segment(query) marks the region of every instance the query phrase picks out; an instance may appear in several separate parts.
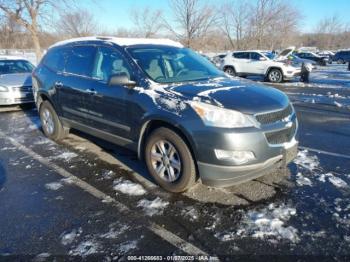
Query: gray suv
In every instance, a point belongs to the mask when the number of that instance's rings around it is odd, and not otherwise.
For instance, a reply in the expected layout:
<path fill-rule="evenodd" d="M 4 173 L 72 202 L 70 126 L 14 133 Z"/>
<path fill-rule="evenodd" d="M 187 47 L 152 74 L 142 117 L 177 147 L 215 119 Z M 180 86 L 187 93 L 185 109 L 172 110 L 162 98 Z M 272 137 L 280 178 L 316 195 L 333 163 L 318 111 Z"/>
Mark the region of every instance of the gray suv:
<path fill-rule="evenodd" d="M 220 71 L 206 59 L 176 42 L 162 39 L 133 39 L 92 37 L 68 40 L 52 46 L 33 73 L 33 88 L 35 101 L 39 111 L 44 133 L 53 140 L 59 140 L 65 137 L 71 129 L 76 129 L 136 151 L 140 159 L 144 159 L 150 173 L 159 185 L 171 192 L 181 192 L 191 187 L 199 178 L 205 185 L 216 186 L 228 186 L 246 181 L 260 176 L 292 160 L 296 153 L 297 143 L 295 138 L 298 124 L 293 107 L 285 94 L 275 89 L 237 78 L 231 77 Z"/>

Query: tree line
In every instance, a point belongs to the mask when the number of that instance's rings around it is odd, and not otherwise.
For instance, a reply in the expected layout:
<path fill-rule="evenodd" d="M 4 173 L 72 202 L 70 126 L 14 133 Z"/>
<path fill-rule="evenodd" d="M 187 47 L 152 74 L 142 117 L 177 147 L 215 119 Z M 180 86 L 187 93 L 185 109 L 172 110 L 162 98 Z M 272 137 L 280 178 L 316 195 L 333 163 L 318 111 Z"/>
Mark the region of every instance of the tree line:
<path fill-rule="evenodd" d="M 213 6 L 204 0 L 168 0 L 169 12 L 165 13 L 161 10 L 147 7 L 130 10 L 129 14 L 133 24 L 133 28 L 119 28 L 117 20 L 112 22 L 116 25 L 115 30 L 105 30 L 94 15 L 90 11 L 80 8 L 75 0 L 0 0 L 0 49 L 34 49 L 38 58 L 42 56 L 42 51 L 55 42 L 63 39 L 93 35 L 110 35 L 122 37 L 166 37 L 181 41 L 184 45 L 198 50 L 216 52 L 226 50 L 255 49 L 263 49 L 268 50 L 281 49 L 291 45 L 300 46 L 316 46 L 322 49 L 334 49 L 349 48 L 350 38 L 350 27 L 343 22 L 340 17 L 334 15 L 320 20 L 312 33 L 303 33 L 301 29 L 304 25 L 304 16 L 300 10 L 287 0 L 228 0 L 222 4 Z M 91 5 L 98 5 L 98 3 L 91 0 Z"/>

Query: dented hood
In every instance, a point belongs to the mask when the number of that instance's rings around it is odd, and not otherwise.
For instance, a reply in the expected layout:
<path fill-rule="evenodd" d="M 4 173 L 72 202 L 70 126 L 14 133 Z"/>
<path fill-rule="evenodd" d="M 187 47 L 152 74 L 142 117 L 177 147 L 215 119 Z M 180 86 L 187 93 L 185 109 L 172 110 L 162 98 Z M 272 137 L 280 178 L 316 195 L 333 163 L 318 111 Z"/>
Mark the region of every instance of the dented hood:
<path fill-rule="evenodd" d="M 212 103 L 212 104 L 229 109 L 236 110 L 248 114 L 252 114 L 277 110 L 285 107 L 288 105 L 289 101 L 288 97 L 282 92 L 273 88 L 258 84 L 252 81 L 239 79 L 239 78 L 225 78 L 220 80 L 192 83 L 170 87 L 171 91 L 186 97 L 190 100 L 199 100 Z"/>

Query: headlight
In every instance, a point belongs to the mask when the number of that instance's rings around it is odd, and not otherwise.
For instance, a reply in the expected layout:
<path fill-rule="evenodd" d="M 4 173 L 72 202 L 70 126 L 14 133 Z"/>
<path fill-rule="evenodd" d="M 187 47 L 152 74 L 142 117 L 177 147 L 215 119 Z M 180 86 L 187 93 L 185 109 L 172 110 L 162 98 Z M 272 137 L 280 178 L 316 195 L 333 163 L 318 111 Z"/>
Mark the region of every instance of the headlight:
<path fill-rule="evenodd" d="M 237 111 L 231 110 L 226 109 L 204 103 L 198 102 L 191 102 L 191 106 L 200 117 L 207 126 L 210 126 L 226 128 L 232 128 L 251 127 L 255 124 L 250 120 L 248 116 L 241 113 Z"/>
<path fill-rule="evenodd" d="M 8 87 L 4 86 L 0 86 L 0 92 L 8 92 L 9 91 Z"/>

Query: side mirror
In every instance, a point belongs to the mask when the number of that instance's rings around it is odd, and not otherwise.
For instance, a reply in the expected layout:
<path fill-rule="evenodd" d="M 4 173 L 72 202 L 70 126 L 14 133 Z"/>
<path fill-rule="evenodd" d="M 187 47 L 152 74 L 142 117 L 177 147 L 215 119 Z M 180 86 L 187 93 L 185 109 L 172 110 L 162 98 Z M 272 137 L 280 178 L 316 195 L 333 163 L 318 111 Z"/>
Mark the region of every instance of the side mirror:
<path fill-rule="evenodd" d="M 262 57 L 261 58 L 260 56 L 259 61 L 266 61 L 266 58 Z"/>
<path fill-rule="evenodd" d="M 108 83 L 109 86 L 114 86 L 118 85 L 125 86 L 129 88 L 133 88 L 136 86 L 136 82 L 135 81 L 131 81 L 126 73 L 119 73 L 121 74 L 117 74 L 111 75 L 109 80 Z"/>

